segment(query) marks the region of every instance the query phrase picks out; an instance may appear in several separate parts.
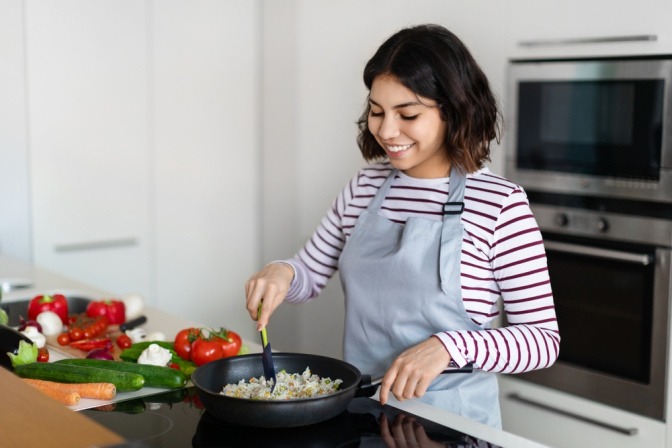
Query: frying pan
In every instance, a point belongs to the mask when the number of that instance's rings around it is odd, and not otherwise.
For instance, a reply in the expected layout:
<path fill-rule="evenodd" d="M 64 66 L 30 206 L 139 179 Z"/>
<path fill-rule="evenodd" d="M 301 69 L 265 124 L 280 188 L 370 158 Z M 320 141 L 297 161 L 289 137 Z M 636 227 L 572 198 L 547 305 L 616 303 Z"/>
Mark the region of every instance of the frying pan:
<path fill-rule="evenodd" d="M 242 379 L 263 376 L 263 371 L 261 354 L 251 354 L 220 359 L 200 366 L 193 373 L 191 379 L 206 410 L 215 417 L 229 423 L 247 426 L 273 428 L 303 426 L 321 422 L 332 418 L 343 412 L 354 397 L 369 397 L 374 395 L 380 383 L 380 379 L 372 381 L 370 375 L 363 375 L 355 366 L 340 360 L 318 355 L 291 353 L 274 353 L 273 358 L 277 372 L 283 369 L 290 373 L 302 373 L 308 366 L 314 375 L 343 381 L 338 391 L 332 394 L 323 396 L 288 400 L 257 400 L 229 397 L 220 393 L 225 385 L 238 383 Z M 471 372 L 470 366 L 466 368 L 451 370 L 443 372 Z"/>

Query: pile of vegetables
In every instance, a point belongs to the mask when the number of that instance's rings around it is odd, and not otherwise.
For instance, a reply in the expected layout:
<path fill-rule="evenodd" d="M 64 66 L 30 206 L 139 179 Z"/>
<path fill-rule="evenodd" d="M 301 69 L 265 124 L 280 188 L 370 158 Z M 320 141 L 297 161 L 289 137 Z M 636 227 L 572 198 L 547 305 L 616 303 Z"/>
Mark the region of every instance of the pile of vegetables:
<path fill-rule="evenodd" d="M 21 315 L 19 328 L 15 329 L 0 324 L 0 364 L 46 394 L 68 405 L 76 405 L 82 397 L 109 400 L 119 391 L 134 391 L 146 386 L 167 389 L 179 389 L 184 387 L 194 370 L 199 366 L 218 359 L 248 352 L 237 332 L 225 329 L 187 328 L 177 333 L 173 342 L 167 342 L 161 333 L 146 334 L 143 329 L 137 328 L 120 333 L 108 330 L 110 325 L 123 324 L 142 313 L 142 302 L 130 300 L 127 308 L 125 301 L 103 300 L 90 302 L 85 313 L 69 314 L 68 302 L 62 294 L 36 296 L 29 302 L 26 320 Z M 64 359 L 50 363 L 45 336 L 54 336 L 58 344 L 87 352 L 85 359 Z M 115 345 L 121 350 L 116 361 L 112 353 Z"/>
<path fill-rule="evenodd" d="M 146 341 L 135 343 L 120 353 L 119 358 L 125 361 L 149 364 L 165 365 L 181 371 L 189 377 L 198 366 L 218 359 L 243 354 L 249 351 L 247 347 L 243 345 L 241 337 L 234 331 L 223 329 L 214 330 L 209 328 L 187 328 L 178 332 L 173 342 L 161 341 Z"/>

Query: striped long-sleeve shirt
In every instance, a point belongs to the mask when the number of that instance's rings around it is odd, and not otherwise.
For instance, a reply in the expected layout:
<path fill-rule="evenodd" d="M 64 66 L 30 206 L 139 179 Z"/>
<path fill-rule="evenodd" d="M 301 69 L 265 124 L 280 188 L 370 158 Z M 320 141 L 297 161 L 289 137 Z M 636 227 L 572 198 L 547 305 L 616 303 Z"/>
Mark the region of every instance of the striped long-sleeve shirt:
<path fill-rule="evenodd" d="M 478 331 L 445 331 L 436 334 L 459 367 L 473 361 L 475 367 L 492 372 L 517 373 L 551 366 L 557 358 L 560 340 L 544 248 L 540 232 L 522 188 L 484 168 L 467 176 L 462 219 L 464 226 L 461 263 L 461 289 L 465 308 L 470 318 L 483 329 Z M 294 303 L 307 301 L 317 296 L 337 269 L 341 252 L 352 231 L 361 212 L 365 210 L 392 169 L 390 163 L 375 163 L 361 169 L 337 196 L 328 212 L 308 242 L 292 259 L 286 261 L 292 265 L 296 274 L 285 301 Z M 397 223 L 405 223 L 408 217 L 416 216 L 439 221 L 443 216 L 443 206 L 448 196 L 449 179 L 414 179 L 399 171 L 381 207 L 379 214 Z M 501 298 L 508 326 L 489 328 L 492 321 L 500 315 L 498 303 Z"/>

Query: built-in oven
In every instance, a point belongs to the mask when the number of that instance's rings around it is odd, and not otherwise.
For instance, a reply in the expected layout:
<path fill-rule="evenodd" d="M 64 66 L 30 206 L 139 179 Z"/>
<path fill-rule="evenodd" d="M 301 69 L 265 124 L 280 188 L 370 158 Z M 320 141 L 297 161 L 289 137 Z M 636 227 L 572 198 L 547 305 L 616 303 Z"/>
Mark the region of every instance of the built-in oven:
<path fill-rule="evenodd" d="M 536 218 L 542 231 L 562 341 L 558 361 L 550 368 L 519 375 L 524 379 L 635 413 L 664 421 L 666 388 L 672 248 L 672 205 L 636 202 L 607 198 L 581 197 L 530 191 L 528 195 Z"/>
<path fill-rule="evenodd" d="M 672 245 L 672 60 L 670 56 L 642 58 L 514 61 L 510 64 L 507 101 L 506 176 L 525 188 L 535 217 L 543 234 L 561 338 L 559 359 L 551 368 L 522 374 L 519 378 L 665 422 L 671 280 Z"/>

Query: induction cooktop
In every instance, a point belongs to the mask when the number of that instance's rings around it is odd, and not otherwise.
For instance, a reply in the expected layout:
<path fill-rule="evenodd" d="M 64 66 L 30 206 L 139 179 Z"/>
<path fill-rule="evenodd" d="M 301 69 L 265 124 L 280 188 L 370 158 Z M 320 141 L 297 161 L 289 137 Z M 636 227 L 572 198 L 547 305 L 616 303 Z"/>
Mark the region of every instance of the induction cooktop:
<path fill-rule="evenodd" d="M 423 447 L 480 448 L 497 446 L 456 430 L 399 410 L 390 406 L 381 406 L 378 401 L 367 398 L 354 398 L 344 412 L 330 420 L 312 425 L 294 428 L 267 429 L 232 425 L 216 419 L 204 409 L 198 397 L 196 389 L 192 387 L 89 409 L 79 412 L 124 437 L 129 443 L 122 446 L 137 448 L 263 447 L 320 448 L 345 447 L 387 448 L 396 447 L 418 448 Z"/>

